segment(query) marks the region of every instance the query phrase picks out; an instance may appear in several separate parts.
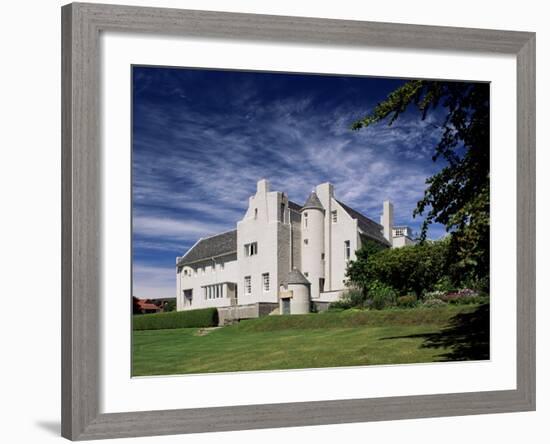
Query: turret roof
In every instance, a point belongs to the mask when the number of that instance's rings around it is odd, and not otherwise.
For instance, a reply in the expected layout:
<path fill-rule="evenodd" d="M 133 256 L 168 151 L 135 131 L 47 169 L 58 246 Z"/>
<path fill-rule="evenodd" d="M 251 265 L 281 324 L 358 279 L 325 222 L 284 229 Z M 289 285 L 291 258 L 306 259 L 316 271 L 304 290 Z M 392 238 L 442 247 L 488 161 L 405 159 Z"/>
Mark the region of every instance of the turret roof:
<path fill-rule="evenodd" d="M 324 210 L 324 208 L 315 191 L 312 191 L 307 200 L 302 208 L 302 210 L 309 209 L 319 209 Z"/>
<path fill-rule="evenodd" d="M 286 285 L 291 284 L 299 284 L 310 285 L 310 284 L 309 280 L 297 269 L 295 268 L 291 271 L 290 271 L 285 282 L 284 282 Z"/>

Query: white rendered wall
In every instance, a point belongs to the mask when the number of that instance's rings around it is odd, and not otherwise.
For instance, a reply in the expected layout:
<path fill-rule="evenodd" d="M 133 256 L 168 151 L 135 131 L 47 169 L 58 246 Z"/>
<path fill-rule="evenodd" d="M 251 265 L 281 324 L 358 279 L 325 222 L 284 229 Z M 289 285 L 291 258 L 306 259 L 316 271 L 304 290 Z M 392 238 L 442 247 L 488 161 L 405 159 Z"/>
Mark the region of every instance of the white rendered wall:
<path fill-rule="evenodd" d="M 348 261 L 345 256 L 345 241 L 350 241 L 350 254 L 349 261 L 357 259 L 355 253 L 358 248 L 358 231 L 357 220 L 352 218 L 338 203 L 335 199 L 332 199 L 332 211 L 337 210 L 337 223 L 330 221 L 331 229 L 331 239 L 330 248 L 326 248 L 326 256 L 331 257 L 331 278 L 332 286 L 329 290 L 341 290 L 345 288 L 345 275 Z"/>
<path fill-rule="evenodd" d="M 277 302 L 279 277 L 278 272 L 278 241 L 280 225 L 279 218 L 279 208 L 282 198 L 282 193 L 269 191 L 269 184 L 265 181 L 260 181 L 255 195 L 249 199 L 249 207 L 244 218 L 237 223 L 237 253 L 239 269 L 236 281 L 238 285 L 238 304 L 246 304 L 260 302 Z M 256 241 L 258 245 L 258 253 L 252 256 L 245 256 L 245 245 Z M 245 294 L 244 281 L 246 276 L 251 276 L 252 289 L 251 294 Z M 262 277 L 263 273 L 269 273 L 270 281 L 270 289 L 266 292 L 263 287 Z M 290 261 L 290 253 L 287 248 L 288 262 Z M 287 228 L 289 232 L 289 223 Z"/>
<path fill-rule="evenodd" d="M 381 219 L 381 224 L 383 227 L 383 234 L 386 239 L 391 242 L 392 241 L 393 221 L 393 217 L 394 211 L 393 204 L 389 201 L 384 201 L 383 206 L 383 213 Z"/>
<path fill-rule="evenodd" d="M 302 284 L 288 284 L 288 290 L 292 292 L 292 296 L 290 299 L 290 314 L 306 314 L 310 312 L 310 290 L 309 286 Z"/>
<path fill-rule="evenodd" d="M 221 307 L 230 305 L 233 295 L 226 291 L 228 288 L 224 288 L 224 297 L 217 298 L 205 299 L 203 288 L 205 286 L 230 282 L 237 282 L 238 276 L 238 266 L 235 254 L 222 258 L 217 258 L 215 267 L 213 261 L 204 261 L 184 267 L 180 273 L 178 273 L 179 279 L 177 302 L 177 310 L 183 310 L 196 309 L 210 307 Z M 192 306 L 185 305 L 183 299 L 184 290 L 193 290 Z M 185 270 L 189 271 L 189 275 L 185 275 Z M 223 268 L 220 266 L 223 262 Z"/>
<path fill-rule="evenodd" d="M 392 244 L 393 248 L 397 248 L 402 247 L 408 245 L 412 245 L 415 243 L 411 239 L 406 236 L 400 236 L 396 237 L 393 237 L 392 242 Z"/>
<path fill-rule="evenodd" d="M 301 246 L 301 267 L 300 271 L 304 274 L 311 284 L 311 297 L 315 299 L 319 297 L 320 290 L 319 279 L 325 277 L 324 265 L 325 261 L 321 255 L 325 252 L 324 243 L 324 236 L 325 212 L 320 209 L 306 209 L 302 211 Z M 307 227 L 305 220 L 307 219 Z"/>

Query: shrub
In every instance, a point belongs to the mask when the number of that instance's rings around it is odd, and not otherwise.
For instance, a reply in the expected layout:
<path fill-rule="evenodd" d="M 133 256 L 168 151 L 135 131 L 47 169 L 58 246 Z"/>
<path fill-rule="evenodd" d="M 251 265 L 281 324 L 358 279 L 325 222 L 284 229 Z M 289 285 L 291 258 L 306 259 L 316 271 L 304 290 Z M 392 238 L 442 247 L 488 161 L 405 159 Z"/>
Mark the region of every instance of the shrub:
<path fill-rule="evenodd" d="M 427 300 L 440 299 L 445 295 L 445 292 L 444 291 L 436 290 L 434 291 L 424 293 L 423 298 L 426 302 Z"/>
<path fill-rule="evenodd" d="M 218 325 L 218 313 L 216 308 L 201 309 L 175 312 L 170 312 L 150 314 L 135 316 L 133 318 L 132 326 L 133 330 L 152 330 L 182 328 L 196 328 L 213 327 Z"/>
<path fill-rule="evenodd" d="M 449 276 L 444 276 L 438 280 L 434 286 L 434 291 L 439 291 L 444 293 L 454 291 L 456 287 L 453 285 Z"/>
<path fill-rule="evenodd" d="M 346 273 L 349 282 L 358 287 L 366 289 L 374 281 L 378 281 L 394 289 L 401 294 L 407 294 L 414 292 L 419 298 L 424 290 L 433 290 L 438 282 L 443 283 L 443 278 L 448 275 L 448 260 L 449 242 L 445 240 L 439 241 L 426 241 L 425 243 L 390 249 L 386 249 L 373 253 L 362 248 L 356 253 L 357 259 L 349 263 Z"/>
<path fill-rule="evenodd" d="M 435 299 L 429 299 L 424 301 L 422 305 L 425 307 L 437 307 L 442 306 L 447 304 L 443 301 L 439 299 L 433 298 Z"/>
<path fill-rule="evenodd" d="M 445 302 L 454 304 L 471 303 L 477 299 L 478 295 L 476 291 L 469 289 L 463 289 L 453 292 L 449 292 L 438 298 Z"/>
<path fill-rule="evenodd" d="M 405 295 L 407 296 L 402 296 L 397 298 L 396 303 L 398 307 L 407 308 L 411 308 L 417 305 L 417 300 L 416 296 L 412 295 Z"/>
<path fill-rule="evenodd" d="M 396 301 L 396 294 L 395 290 L 391 287 L 385 284 L 378 281 L 373 281 L 368 287 L 368 300 L 370 301 L 369 305 L 373 308 L 379 310 L 391 305 L 395 305 Z"/>
<path fill-rule="evenodd" d="M 340 300 L 330 303 L 329 309 L 333 310 L 338 309 L 342 310 L 357 307 L 357 308 L 365 306 L 365 297 L 362 291 L 354 288 L 351 288 L 344 291 L 340 299 Z"/>

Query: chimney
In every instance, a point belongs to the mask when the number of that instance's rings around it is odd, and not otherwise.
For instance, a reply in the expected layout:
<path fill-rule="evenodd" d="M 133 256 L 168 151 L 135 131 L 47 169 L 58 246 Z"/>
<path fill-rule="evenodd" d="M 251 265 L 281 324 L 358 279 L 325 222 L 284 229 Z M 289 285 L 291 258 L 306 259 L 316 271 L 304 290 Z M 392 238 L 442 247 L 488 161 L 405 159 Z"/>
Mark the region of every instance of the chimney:
<path fill-rule="evenodd" d="M 265 179 L 262 179 L 257 182 L 257 193 L 255 194 L 267 194 L 270 190 L 270 186 L 269 182 Z"/>
<path fill-rule="evenodd" d="M 384 201 L 383 206 L 383 213 L 381 219 L 381 224 L 383 227 L 383 234 L 386 239 L 391 243 L 392 243 L 393 218 L 393 204 L 389 201 Z"/>
<path fill-rule="evenodd" d="M 318 197 L 326 211 L 330 211 L 331 204 L 331 200 L 334 196 L 334 188 L 332 184 L 328 182 L 326 182 L 316 186 L 315 191 Z"/>

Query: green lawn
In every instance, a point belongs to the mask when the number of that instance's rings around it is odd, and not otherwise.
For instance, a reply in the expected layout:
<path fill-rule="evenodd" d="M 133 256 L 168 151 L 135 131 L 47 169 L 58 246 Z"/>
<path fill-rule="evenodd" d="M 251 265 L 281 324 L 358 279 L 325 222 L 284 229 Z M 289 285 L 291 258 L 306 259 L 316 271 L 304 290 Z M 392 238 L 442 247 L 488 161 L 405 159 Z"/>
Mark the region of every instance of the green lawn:
<path fill-rule="evenodd" d="M 443 360 L 442 355 L 449 352 L 452 346 L 447 343 L 441 348 L 426 347 L 427 339 L 448 331 L 451 320 L 458 314 L 470 316 L 477 310 L 476 306 L 447 306 L 439 308 L 425 308 L 377 311 L 358 311 L 348 310 L 344 312 L 287 316 L 269 316 L 214 330 L 203 336 L 197 334 L 198 328 L 133 331 L 133 376 L 240 371 L 307 368 L 383 364 L 416 363 Z"/>

